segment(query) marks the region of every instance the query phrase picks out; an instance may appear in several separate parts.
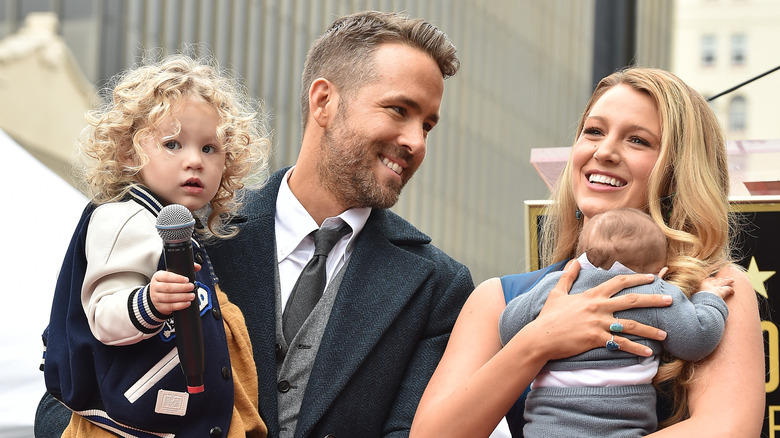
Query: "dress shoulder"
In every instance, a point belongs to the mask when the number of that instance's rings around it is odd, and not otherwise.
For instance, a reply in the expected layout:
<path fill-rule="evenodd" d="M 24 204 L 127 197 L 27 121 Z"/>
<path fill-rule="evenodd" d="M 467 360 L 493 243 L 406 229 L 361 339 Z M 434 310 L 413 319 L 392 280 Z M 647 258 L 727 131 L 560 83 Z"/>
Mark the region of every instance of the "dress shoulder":
<path fill-rule="evenodd" d="M 555 263 L 545 268 L 527 273 L 507 275 L 500 278 L 506 303 L 521 294 L 526 292 L 539 282 L 543 277 L 549 273 L 562 270 L 568 260 Z"/>

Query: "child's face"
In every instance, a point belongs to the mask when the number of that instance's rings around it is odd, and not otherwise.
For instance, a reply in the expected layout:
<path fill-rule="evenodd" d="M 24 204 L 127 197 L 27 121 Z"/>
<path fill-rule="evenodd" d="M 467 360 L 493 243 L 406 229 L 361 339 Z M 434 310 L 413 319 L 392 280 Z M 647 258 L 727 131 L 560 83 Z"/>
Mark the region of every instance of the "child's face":
<path fill-rule="evenodd" d="M 171 117 L 164 119 L 154 134 L 154 138 L 145 139 L 141 145 L 149 157 L 149 162 L 141 169 L 140 174 L 143 183 L 158 196 L 168 203 L 178 203 L 193 211 L 205 206 L 217 193 L 225 166 L 225 154 L 223 148 L 216 135 L 219 118 L 217 112 L 210 104 L 198 99 L 188 99 L 179 103 L 174 110 Z M 180 129 L 178 133 L 174 119 L 180 123 Z"/>

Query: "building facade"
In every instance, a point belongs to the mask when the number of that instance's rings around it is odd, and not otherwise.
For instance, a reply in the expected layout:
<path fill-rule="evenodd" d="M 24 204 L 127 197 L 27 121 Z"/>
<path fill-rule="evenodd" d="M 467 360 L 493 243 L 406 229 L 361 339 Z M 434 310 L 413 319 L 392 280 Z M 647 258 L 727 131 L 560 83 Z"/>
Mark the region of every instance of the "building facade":
<path fill-rule="evenodd" d="M 297 156 L 301 134 L 299 109 L 300 75 L 308 46 L 337 16 L 365 9 L 391 10 L 426 18 L 446 32 L 457 47 L 462 66 L 457 76 L 446 80 L 441 122 L 429 137 L 427 159 L 393 209 L 432 237 L 435 244 L 471 268 L 476 282 L 498 275 L 526 270 L 524 200 L 546 198 L 550 192 L 529 161 L 531 148 L 571 146 L 577 119 L 593 88 L 594 17 L 596 0 L 392 0 L 164 0 L 0 0 L 0 38 L 16 33 L 30 12 L 49 11 L 59 18 L 58 34 L 67 45 L 86 77 L 99 90 L 111 75 L 138 62 L 145 49 L 175 50 L 185 43 L 195 43 L 210 51 L 223 67 L 233 69 L 273 115 L 274 169 L 293 164 Z M 669 68 L 669 41 L 673 3 L 648 0 L 635 0 L 636 64 Z M 48 147 L 73 148 L 72 137 Z M 51 103 L 62 113 L 73 112 L 65 103 Z"/>
<path fill-rule="evenodd" d="M 777 55 L 777 43 L 780 39 L 780 2 L 773 0 L 677 0 L 673 52 L 672 70 L 706 97 L 712 97 L 753 78 L 780 66 L 780 59 Z M 776 71 L 712 100 L 711 104 L 721 121 L 729 140 L 780 139 L 780 91 L 780 71 Z"/>

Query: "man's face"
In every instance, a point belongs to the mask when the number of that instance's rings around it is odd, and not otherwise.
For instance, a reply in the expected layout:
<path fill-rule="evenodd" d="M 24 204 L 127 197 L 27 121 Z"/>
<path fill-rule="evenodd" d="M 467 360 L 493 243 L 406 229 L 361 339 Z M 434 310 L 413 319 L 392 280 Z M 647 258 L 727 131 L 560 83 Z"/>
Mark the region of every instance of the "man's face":
<path fill-rule="evenodd" d="M 425 158 L 427 135 L 438 122 L 440 105 L 444 88 L 442 75 L 435 61 L 422 51 L 402 44 L 387 44 L 380 47 L 373 56 L 377 79 L 350 93 L 348 98 L 342 95 L 333 123 L 326 128 L 320 146 L 320 160 L 317 165 L 319 177 L 326 189 L 333 193 L 346 208 L 367 207 L 388 208 L 396 203 L 402 189 Z"/>

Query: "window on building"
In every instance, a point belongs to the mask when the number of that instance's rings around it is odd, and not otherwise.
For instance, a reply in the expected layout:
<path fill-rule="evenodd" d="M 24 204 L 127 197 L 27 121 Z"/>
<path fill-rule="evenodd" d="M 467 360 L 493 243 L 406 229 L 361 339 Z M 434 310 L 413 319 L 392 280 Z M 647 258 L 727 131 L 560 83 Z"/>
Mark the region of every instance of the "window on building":
<path fill-rule="evenodd" d="M 746 59 L 747 43 L 747 39 L 746 35 L 742 34 L 734 34 L 731 38 L 731 61 L 732 65 L 743 65 Z"/>
<path fill-rule="evenodd" d="M 703 66 L 711 66 L 715 65 L 716 59 L 716 49 L 717 41 L 715 35 L 703 35 L 701 42 L 701 62 Z"/>
<path fill-rule="evenodd" d="M 730 132 L 742 132 L 746 130 L 747 116 L 747 107 L 745 98 L 741 96 L 736 96 L 729 102 L 729 120 L 728 120 Z"/>

